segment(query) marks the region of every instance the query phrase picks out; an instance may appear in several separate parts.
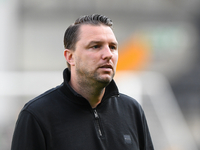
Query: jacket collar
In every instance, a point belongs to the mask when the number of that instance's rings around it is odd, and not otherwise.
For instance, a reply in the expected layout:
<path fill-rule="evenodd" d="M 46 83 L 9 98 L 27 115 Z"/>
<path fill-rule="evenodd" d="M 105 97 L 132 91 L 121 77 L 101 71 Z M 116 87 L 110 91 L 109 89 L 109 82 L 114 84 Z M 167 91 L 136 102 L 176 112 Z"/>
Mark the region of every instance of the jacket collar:
<path fill-rule="evenodd" d="M 61 87 L 62 92 L 68 97 L 70 97 L 71 100 L 76 103 L 84 105 L 88 105 L 90 103 L 87 100 L 75 91 L 72 88 L 69 84 L 69 79 L 70 81 L 71 76 L 70 72 L 68 68 L 66 68 L 63 72 L 63 77 L 64 81 Z M 115 96 L 119 95 L 119 92 L 116 84 L 114 80 L 112 80 L 106 88 L 105 91 L 104 95 L 101 102 L 102 103 L 108 99 L 113 96 Z"/>

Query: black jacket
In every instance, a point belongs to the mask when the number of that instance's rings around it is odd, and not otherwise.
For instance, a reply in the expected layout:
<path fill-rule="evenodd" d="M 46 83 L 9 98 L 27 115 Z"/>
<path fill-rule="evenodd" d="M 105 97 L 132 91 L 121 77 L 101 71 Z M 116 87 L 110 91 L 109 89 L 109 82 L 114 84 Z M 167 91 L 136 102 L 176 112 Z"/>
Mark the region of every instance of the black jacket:
<path fill-rule="evenodd" d="M 48 91 L 28 102 L 21 111 L 18 118 L 14 132 L 11 150 L 153 150 L 153 146 L 144 113 L 140 105 L 133 99 L 123 94 L 120 94 L 114 81 L 111 82 L 107 87 L 101 103 L 94 109 L 90 106 L 89 102 L 71 88 L 68 83 L 70 76 L 69 70 L 65 69 L 64 74 L 64 83 L 59 86 Z"/>

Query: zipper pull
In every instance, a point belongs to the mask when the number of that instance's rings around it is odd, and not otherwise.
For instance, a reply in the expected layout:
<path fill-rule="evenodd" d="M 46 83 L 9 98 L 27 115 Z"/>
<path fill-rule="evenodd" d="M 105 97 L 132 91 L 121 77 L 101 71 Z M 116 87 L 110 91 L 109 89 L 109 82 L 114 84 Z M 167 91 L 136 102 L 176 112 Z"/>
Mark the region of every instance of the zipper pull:
<path fill-rule="evenodd" d="M 98 113 L 97 113 L 96 109 L 94 109 L 94 113 L 95 119 L 99 119 Z"/>
<path fill-rule="evenodd" d="M 100 127 L 99 116 L 96 110 L 96 109 L 93 110 L 94 114 L 96 127 L 100 137 L 102 137 L 103 136 L 102 131 Z"/>

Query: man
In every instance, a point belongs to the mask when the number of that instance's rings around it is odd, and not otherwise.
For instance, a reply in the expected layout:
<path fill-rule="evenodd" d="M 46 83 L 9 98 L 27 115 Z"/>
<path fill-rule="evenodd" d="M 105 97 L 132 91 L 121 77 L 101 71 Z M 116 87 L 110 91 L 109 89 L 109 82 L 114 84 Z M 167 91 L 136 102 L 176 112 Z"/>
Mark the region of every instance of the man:
<path fill-rule="evenodd" d="M 118 57 L 118 44 L 115 36 L 111 28 L 113 22 L 105 16 L 95 14 L 78 18 L 73 25 L 69 26 L 65 33 L 64 40 L 65 49 L 64 54 L 69 69 L 65 69 L 63 74 L 64 78 L 63 84 L 46 92 L 27 103 L 22 110 L 17 121 L 12 143 L 12 150 L 153 150 L 153 146 L 144 113 L 140 105 L 133 99 L 123 94 L 119 93 L 116 85 L 113 79 L 116 69 Z"/>

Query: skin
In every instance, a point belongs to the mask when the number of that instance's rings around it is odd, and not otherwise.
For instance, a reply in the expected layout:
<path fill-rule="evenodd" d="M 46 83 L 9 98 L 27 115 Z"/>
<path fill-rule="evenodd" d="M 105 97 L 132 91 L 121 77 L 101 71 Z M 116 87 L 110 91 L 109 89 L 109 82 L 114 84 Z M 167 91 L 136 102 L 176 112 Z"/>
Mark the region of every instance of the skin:
<path fill-rule="evenodd" d="M 111 28 L 107 26 L 103 25 L 93 26 L 95 25 L 88 25 L 84 24 L 86 25 L 81 25 L 79 35 L 79 39 L 76 44 L 76 48 L 75 51 L 68 49 L 64 50 L 64 55 L 67 61 L 71 67 L 71 78 L 69 83 L 74 90 L 88 100 L 92 108 L 95 108 L 101 101 L 105 91 L 105 87 L 110 83 L 113 78 L 115 74 L 118 58 L 118 44 L 115 36 Z"/>

